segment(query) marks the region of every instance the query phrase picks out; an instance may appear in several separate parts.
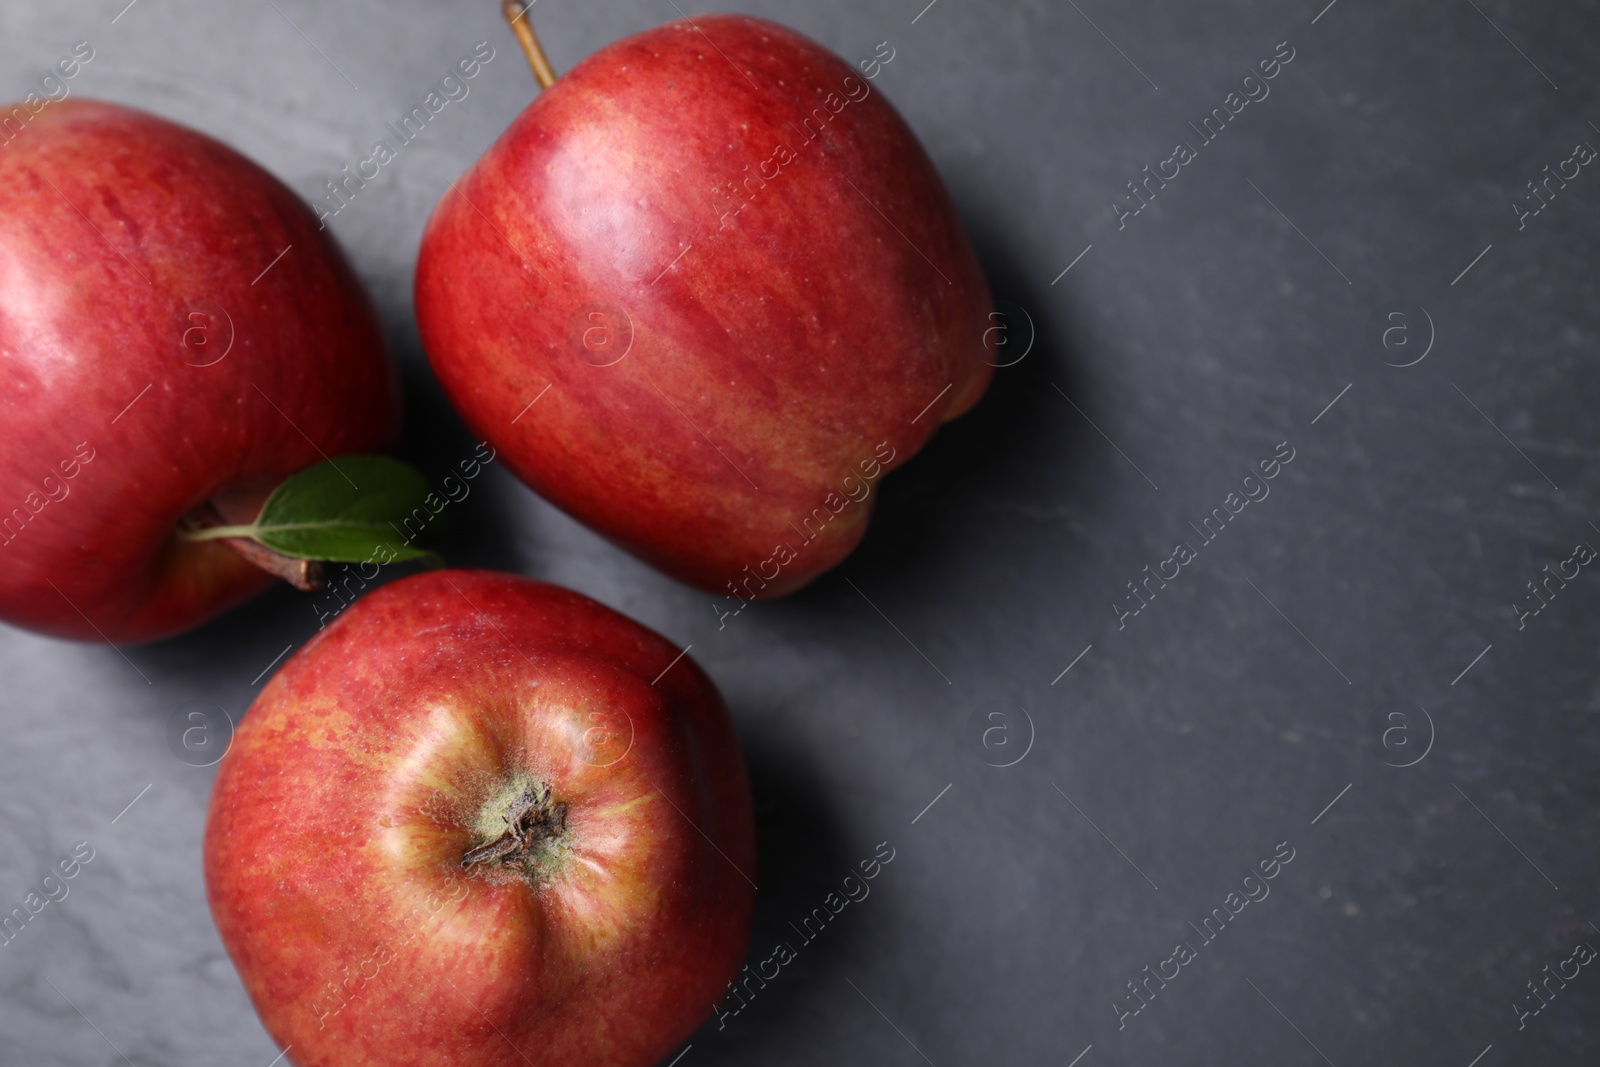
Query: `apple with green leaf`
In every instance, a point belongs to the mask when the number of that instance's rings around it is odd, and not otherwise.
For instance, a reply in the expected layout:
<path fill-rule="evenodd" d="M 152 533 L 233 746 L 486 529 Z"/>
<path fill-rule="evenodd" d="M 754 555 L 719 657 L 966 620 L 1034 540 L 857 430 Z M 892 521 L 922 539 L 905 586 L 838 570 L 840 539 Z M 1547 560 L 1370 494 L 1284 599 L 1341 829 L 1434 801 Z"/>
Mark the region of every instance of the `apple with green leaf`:
<path fill-rule="evenodd" d="M 539 50 L 520 0 L 505 6 L 545 89 L 477 163 L 444 193 L 424 234 L 416 273 L 415 304 L 423 343 L 443 387 L 470 426 L 536 491 L 613 540 L 685 582 L 746 599 L 789 593 L 843 560 L 865 533 L 878 478 L 913 455 L 941 424 L 974 406 L 990 381 L 997 342 L 988 287 L 962 224 L 925 150 L 869 77 L 793 31 L 752 17 L 717 15 L 674 22 L 605 47 L 558 80 Z"/>
<path fill-rule="evenodd" d="M 370 302 L 338 248 L 304 204 L 262 168 L 211 138 L 146 113 L 107 103 L 74 99 L 46 105 L 0 155 L 0 409 L 8 433 L 0 460 L 0 620 L 68 638 L 139 643 L 182 631 L 258 592 L 276 575 L 310 588 L 318 582 L 314 560 L 367 559 L 382 543 L 402 559 L 423 549 L 396 541 L 384 519 L 406 515 L 428 488 L 396 463 L 346 455 L 387 450 L 398 428 L 398 388 Z M 295 538 L 280 530 L 263 536 L 263 503 L 291 476 L 323 463 L 331 468 L 276 499 L 301 526 Z M 203 532 L 220 525 L 239 536 Z"/>
<path fill-rule="evenodd" d="M 492 572 L 443 570 L 407 577 L 363 597 L 292 656 L 260 693 L 219 766 L 205 831 L 204 866 L 210 907 L 224 943 L 268 1032 L 300 1067 L 499 1067 L 527 1063 L 582 1067 L 649 1067 L 686 1039 L 722 999 L 744 956 L 754 904 L 755 841 L 750 790 L 729 715 L 709 678 L 675 644 L 592 600 L 555 586 Z"/>

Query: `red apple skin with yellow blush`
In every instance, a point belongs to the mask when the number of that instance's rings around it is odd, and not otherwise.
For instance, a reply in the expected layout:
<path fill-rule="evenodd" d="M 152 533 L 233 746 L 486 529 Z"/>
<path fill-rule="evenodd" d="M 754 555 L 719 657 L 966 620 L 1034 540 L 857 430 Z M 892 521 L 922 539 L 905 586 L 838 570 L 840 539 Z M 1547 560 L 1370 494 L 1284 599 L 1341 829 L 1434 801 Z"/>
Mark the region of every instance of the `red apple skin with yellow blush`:
<path fill-rule="evenodd" d="M 415 285 L 418 325 L 432 365 L 458 410 L 532 488 L 609 538 L 684 582 L 748 599 L 789 593 L 841 561 L 864 535 L 880 477 L 916 452 L 940 424 L 975 405 L 992 376 L 992 303 L 980 266 L 940 178 L 915 136 L 873 83 L 818 44 L 773 23 L 738 15 L 674 22 L 613 44 L 580 63 L 539 96 L 440 201 L 423 237 Z"/>
<path fill-rule="evenodd" d="M 262 168 L 210 137 L 141 111 L 76 97 L 46 105 L 0 152 L 0 422 L 7 428 L 0 458 L 0 620 L 72 639 L 141 643 L 185 630 L 263 590 L 271 578 L 218 542 L 182 542 L 174 532 L 190 511 L 210 502 L 226 522 L 248 523 L 277 483 L 331 455 L 388 450 L 398 432 L 399 392 L 372 306 L 337 246 L 296 196 Z"/>
<path fill-rule="evenodd" d="M 755 843 L 749 786 L 729 716 L 712 682 L 677 646 L 610 609 L 558 587 L 499 573 L 445 570 L 402 579 L 362 598 L 290 659 L 261 692 L 219 767 L 205 833 L 204 871 L 215 924 L 269 1033 L 301 1067 L 498 1067 L 525 1062 L 580 1067 L 650 1067 L 684 1041 L 724 995 L 743 959 L 754 901 Z M 521 867 L 497 860 L 464 866 L 462 860 L 506 831 L 506 814 L 531 795 L 549 814 Z"/>

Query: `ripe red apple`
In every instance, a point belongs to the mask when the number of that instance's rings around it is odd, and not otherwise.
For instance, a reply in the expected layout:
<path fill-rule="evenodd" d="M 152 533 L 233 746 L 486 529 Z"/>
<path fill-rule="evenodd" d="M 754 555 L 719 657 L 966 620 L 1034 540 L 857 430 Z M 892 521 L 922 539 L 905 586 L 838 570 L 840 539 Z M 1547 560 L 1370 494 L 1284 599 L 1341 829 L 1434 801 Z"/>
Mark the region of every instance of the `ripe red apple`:
<path fill-rule="evenodd" d="M 142 112 L 105 103 L 73 99 L 44 105 L 0 152 L 0 406 L 7 435 L 0 456 L 0 619 L 62 637 L 137 643 L 183 630 L 261 590 L 271 578 L 220 543 L 184 542 L 174 535 L 181 520 L 209 502 L 226 522 L 248 522 L 274 485 L 328 456 L 387 448 L 397 429 L 398 392 L 370 303 L 338 249 L 304 204 L 263 169 L 211 138 Z"/>
<path fill-rule="evenodd" d="M 743 16 L 708 16 L 649 30 L 596 52 L 542 93 L 439 203 L 423 237 L 414 295 L 422 340 L 445 390 L 476 433 L 488 439 L 530 486 L 604 535 L 685 582 L 750 599 L 793 591 L 843 559 L 865 534 L 876 479 L 914 454 L 940 424 L 974 405 L 990 381 L 990 295 L 972 248 L 936 171 L 912 132 L 869 80 L 817 44 L 779 25 Z"/>
<path fill-rule="evenodd" d="M 728 714 L 712 683 L 676 646 L 614 611 L 559 587 L 501 574 L 445 570 L 409 577 L 365 596 L 299 651 L 264 688 L 219 766 L 204 839 L 208 897 L 221 936 L 268 1031 L 303 1067 L 500 1067 L 527 1062 L 575 1067 L 648 1067 L 703 1022 L 740 967 L 753 908 L 754 834 L 749 786 Z"/>

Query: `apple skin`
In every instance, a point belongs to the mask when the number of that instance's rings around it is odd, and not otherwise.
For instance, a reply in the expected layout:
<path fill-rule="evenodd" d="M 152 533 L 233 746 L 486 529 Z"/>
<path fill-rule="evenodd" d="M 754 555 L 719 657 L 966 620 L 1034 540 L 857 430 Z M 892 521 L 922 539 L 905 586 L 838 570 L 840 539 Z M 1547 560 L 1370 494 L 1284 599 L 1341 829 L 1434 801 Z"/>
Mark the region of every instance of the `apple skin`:
<path fill-rule="evenodd" d="M 411 576 L 366 595 L 298 651 L 263 689 L 220 764 L 205 831 L 204 868 L 212 915 L 266 1028 L 301 1067 L 498 1067 L 527 1061 L 569 1067 L 648 1067 L 686 1039 L 722 998 L 744 957 L 754 900 L 755 842 L 749 785 L 728 713 L 711 681 L 676 645 L 592 600 L 552 585 L 492 572 L 449 570 Z M 523 773 L 546 785 L 567 808 L 564 850 L 536 883 L 515 870 L 462 866 L 463 855 L 483 842 L 481 811 Z"/>
<path fill-rule="evenodd" d="M 929 158 L 903 120 L 869 82 L 821 46 L 781 26 L 748 17 L 708 16 L 652 29 L 597 51 L 541 94 L 437 205 L 423 238 L 414 286 L 418 323 L 432 365 L 459 412 L 533 489 L 613 541 L 686 583 L 746 598 L 784 595 L 842 561 L 865 533 L 877 477 L 912 456 L 938 427 L 976 404 L 992 376 L 991 296 L 968 238 Z"/>
<path fill-rule="evenodd" d="M 77 98 L 47 105 L 0 154 L 0 416 L 8 430 L 0 463 L 0 619 L 41 632 L 85 641 L 144 642 L 186 629 L 264 589 L 273 579 L 217 542 L 181 542 L 173 530 L 191 510 L 211 500 L 227 521 L 248 522 L 276 483 L 330 455 L 387 450 L 398 432 L 399 391 L 371 305 L 343 256 L 306 206 L 262 168 L 209 137 L 141 111 Z"/>

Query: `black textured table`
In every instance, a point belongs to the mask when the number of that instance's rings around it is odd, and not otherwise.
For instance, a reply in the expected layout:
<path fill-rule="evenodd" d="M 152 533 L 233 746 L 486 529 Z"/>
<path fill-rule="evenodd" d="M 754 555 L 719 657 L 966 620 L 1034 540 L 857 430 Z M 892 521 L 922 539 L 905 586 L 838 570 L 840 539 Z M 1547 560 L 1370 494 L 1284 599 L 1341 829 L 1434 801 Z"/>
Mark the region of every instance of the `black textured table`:
<path fill-rule="evenodd" d="M 1596 281 L 1599 11 L 1593 3 L 1164 3 L 833 0 L 735 5 L 791 24 L 853 61 L 893 54 L 874 83 L 904 112 L 946 177 L 1005 309 L 1009 359 L 983 404 L 884 484 L 875 528 L 852 560 L 799 595 L 718 622 L 715 598 L 676 585 L 602 542 L 494 468 L 455 513 L 446 556 L 570 584 L 683 642 L 725 690 L 747 746 L 761 818 L 760 898 L 752 964 L 786 941 L 796 952 L 776 977 L 694 1037 L 680 1067 L 715 1064 L 1593 1064 L 1600 1055 L 1599 928 L 1600 588 L 1588 563 L 1600 542 Z M 266 1066 L 276 1056 L 222 950 L 204 903 L 198 850 L 212 772 L 171 737 L 189 711 L 241 716 L 276 658 L 317 631 L 315 602 L 285 589 L 186 638 L 123 651 L 0 631 L 0 912 L 19 907 L 59 859 L 93 853 L 57 899 L 0 945 L 0 1063 Z M 473 447 L 422 358 L 408 296 L 418 238 L 431 205 L 535 92 L 494 3 L 110 0 L 47 7 L 10 0 L 0 11 L 4 94 L 18 98 L 80 39 L 95 49 L 70 91 L 145 107 L 231 142 L 312 200 L 480 40 L 497 58 L 330 224 L 375 295 L 408 384 L 407 457 L 437 476 Z M 558 70 L 619 37 L 678 16 L 673 0 L 542 0 L 533 14 Z M 797 929 L 861 860 L 892 850 L 893 861 L 835 919 Z"/>

